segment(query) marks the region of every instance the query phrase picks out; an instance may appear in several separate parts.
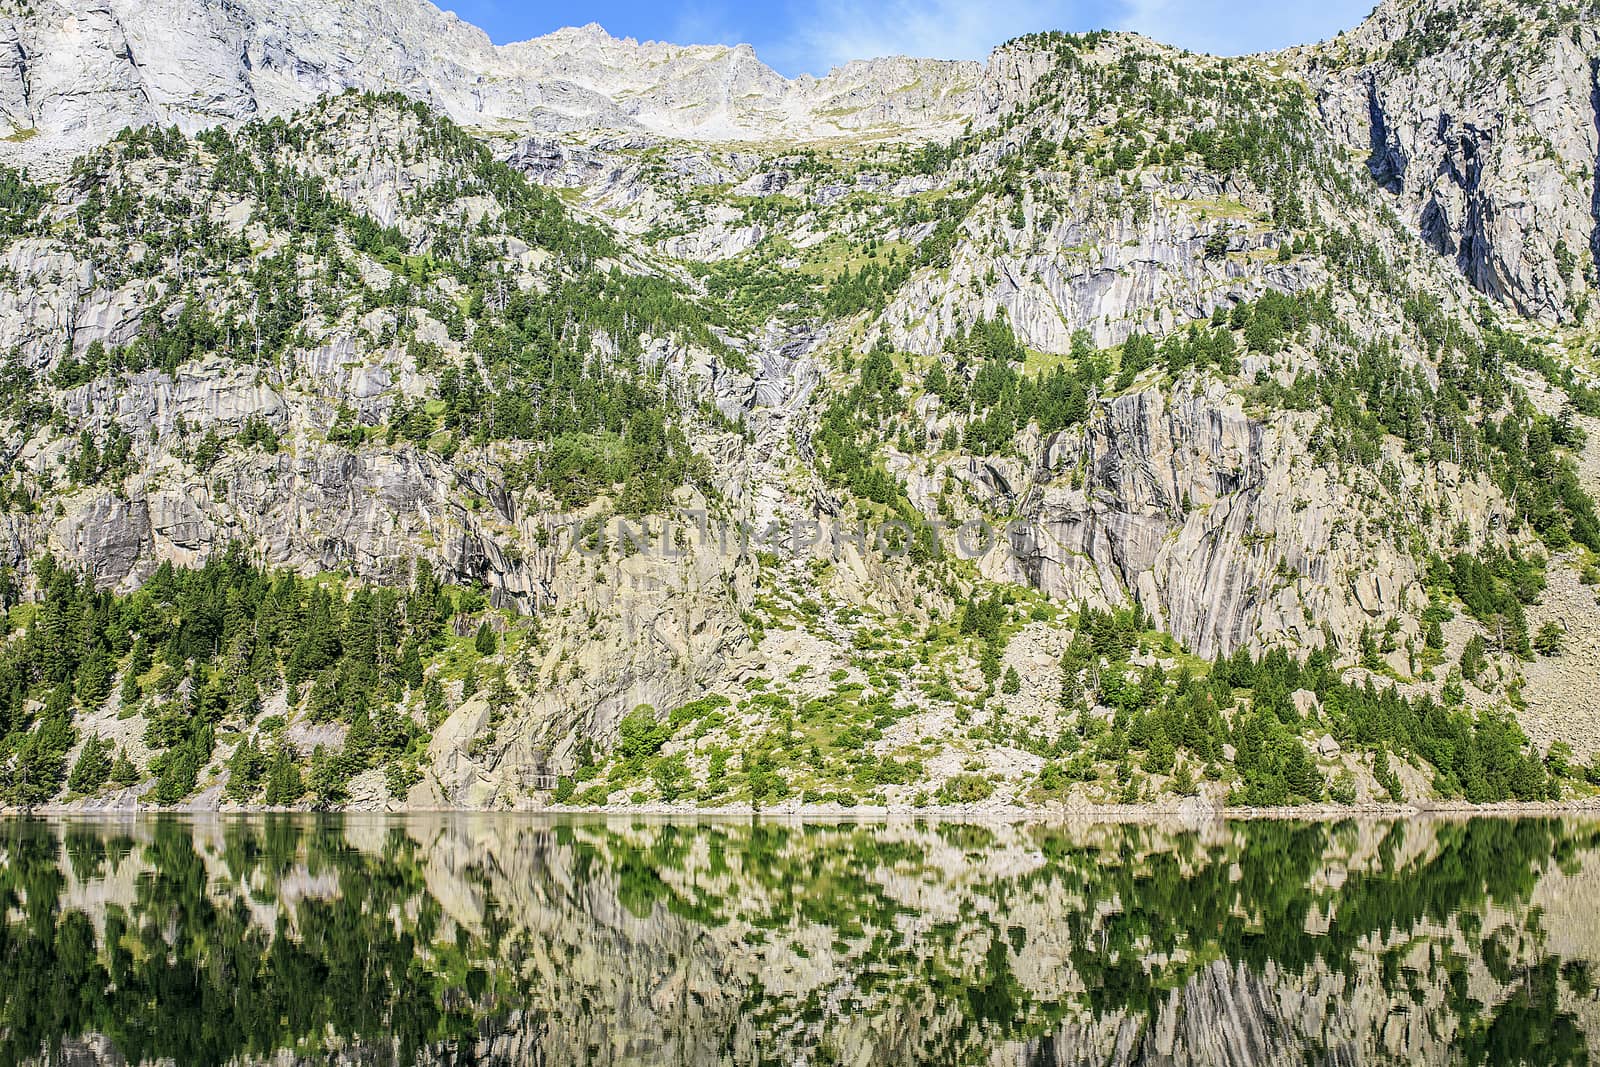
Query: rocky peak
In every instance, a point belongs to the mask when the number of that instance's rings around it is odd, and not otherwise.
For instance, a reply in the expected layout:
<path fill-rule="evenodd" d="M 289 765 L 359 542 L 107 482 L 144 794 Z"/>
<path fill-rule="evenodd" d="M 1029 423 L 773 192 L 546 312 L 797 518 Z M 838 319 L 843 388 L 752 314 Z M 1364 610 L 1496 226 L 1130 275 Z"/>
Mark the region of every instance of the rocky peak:
<path fill-rule="evenodd" d="M 887 133 L 939 129 L 958 118 L 975 77 L 975 65 L 921 60 L 884 60 L 850 65 L 824 79 L 786 79 L 760 61 L 750 46 L 685 46 L 614 38 L 596 23 L 498 47 L 483 32 L 423 0 L 358 0 L 332 11 L 309 0 L 242 0 L 222 5 L 193 0 L 42 0 L 39 4 L 0 14 L 0 160 L 48 170 L 126 127 L 175 124 L 186 131 L 291 112 L 318 97 L 350 89 L 402 91 L 470 126 L 538 132 L 643 130 L 664 136 L 718 140 L 808 138 L 869 129 Z"/>

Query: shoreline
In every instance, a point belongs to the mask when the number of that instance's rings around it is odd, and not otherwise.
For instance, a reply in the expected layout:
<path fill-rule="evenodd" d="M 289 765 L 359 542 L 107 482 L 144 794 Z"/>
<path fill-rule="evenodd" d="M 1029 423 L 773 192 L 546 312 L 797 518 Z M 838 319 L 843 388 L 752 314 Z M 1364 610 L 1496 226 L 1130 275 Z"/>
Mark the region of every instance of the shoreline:
<path fill-rule="evenodd" d="M 862 823 L 934 820 L 953 822 L 1050 823 L 1206 822 L 1219 821 L 1294 820 L 1326 822 L 1354 819 L 1402 821 L 1438 817 L 1514 817 L 1600 815 L 1600 796 L 1566 801 L 1339 805 L 1328 804 L 1274 807 L 1226 807 L 1197 803 L 1025 807 L 1014 805 L 843 806 L 834 804 L 799 804 L 757 808 L 747 804 L 698 807 L 675 805 L 532 806 L 511 808 L 409 807 L 322 810 L 308 807 L 144 805 L 123 806 L 45 805 L 29 809 L 0 806 L 0 818 L 150 818 L 164 815 L 234 817 L 289 815 L 401 818 L 414 817 L 514 817 L 606 819 L 629 818 L 668 821 L 747 819 L 766 821 Z"/>

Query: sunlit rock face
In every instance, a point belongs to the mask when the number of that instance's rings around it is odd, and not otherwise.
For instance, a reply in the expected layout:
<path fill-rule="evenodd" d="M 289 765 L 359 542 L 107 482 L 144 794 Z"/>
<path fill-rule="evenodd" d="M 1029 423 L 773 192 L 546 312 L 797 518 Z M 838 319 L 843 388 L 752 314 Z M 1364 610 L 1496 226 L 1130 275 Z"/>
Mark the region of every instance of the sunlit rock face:
<path fill-rule="evenodd" d="M 1593 175 L 1600 152 L 1600 90 L 1596 78 L 1597 35 L 1593 18 L 1580 18 L 1556 31 L 1526 33 L 1497 12 L 1473 3 L 1381 4 L 1360 27 L 1323 46 L 1295 51 L 1330 128 L 1348 148 L 1369 152 L 1368 168 L 1403 216 L 1441 256 L 1453 261 L 1475 288 L 1540 320 L 1570 320 L 1594 277 L 1597 193 Z M 1491 63 L 1478 48 L 1491 42 L 1504 51 Z"/>

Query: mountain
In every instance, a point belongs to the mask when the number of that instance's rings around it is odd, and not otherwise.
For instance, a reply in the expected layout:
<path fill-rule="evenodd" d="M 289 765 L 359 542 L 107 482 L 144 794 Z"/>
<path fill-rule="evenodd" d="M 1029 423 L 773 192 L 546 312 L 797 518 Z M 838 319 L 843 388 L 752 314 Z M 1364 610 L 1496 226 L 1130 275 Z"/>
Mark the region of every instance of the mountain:
<path fill-rule="evenodd" d="M 465 124 L 488 130 L 574 132 L 603 129 L 707 140 L 744 140 L 955 129 L 969 114 L 978 64 L 900 58 L 849 64 L 824 78 L 785 79 L 757 59 L 750 47 L 680 46 L 612 39 L 596 24 L 498 48 L 479 30 L 421 0 L 375 0 L 337 5 L 181 0 L 151 4 L 112 0 L 102 4 L 36 4 L 0 16 L 0 118 L 12 140 L 7 155 L 43 167 L 58 166 L 127 126 L 175 124 L 188 133 L 214 125 L 281 116 L 348 89 L 402 92 Z"/>
<path fill-rule="evenodd" d="M 1279 54 L 1219 60 L 1123 33 L 1037 34 L 1004 44 L 982 65 L 885 58 L 785 81 L 748 50 L 620 41 L 591 26 L 505 47 L 420 1 L 310 7 L 289 3 L 13 5 L 0 14 L 0 163 L 0 451 L 2 779 L 9 803 L 516 806 L 550 804 L 1064 805 L 1538 800 L 1593 793 L 1596 580 L 1600 578 L 1596 365 L 1600 131 L 1595 22 L 1583 9 L 1386 2 L 1346 35 Z"/>

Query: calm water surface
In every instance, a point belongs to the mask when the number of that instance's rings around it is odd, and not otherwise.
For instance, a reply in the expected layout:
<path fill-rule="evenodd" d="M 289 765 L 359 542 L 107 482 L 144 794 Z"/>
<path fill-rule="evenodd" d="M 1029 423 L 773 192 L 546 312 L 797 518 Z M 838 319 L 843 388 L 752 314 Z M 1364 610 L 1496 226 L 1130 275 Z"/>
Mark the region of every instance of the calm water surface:
<path fill-rule="evenodd" d="M 1085 826 L 664 823 L 441 816 L 398 819 L 281 817 L 0 822 L 0 1063 L 675 1064 L 1580 1063 L 1600 1048 L 1600 822 L 1579 819 Z"/>

